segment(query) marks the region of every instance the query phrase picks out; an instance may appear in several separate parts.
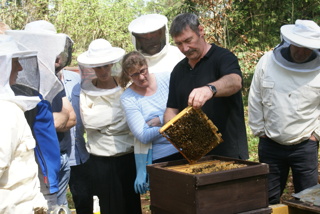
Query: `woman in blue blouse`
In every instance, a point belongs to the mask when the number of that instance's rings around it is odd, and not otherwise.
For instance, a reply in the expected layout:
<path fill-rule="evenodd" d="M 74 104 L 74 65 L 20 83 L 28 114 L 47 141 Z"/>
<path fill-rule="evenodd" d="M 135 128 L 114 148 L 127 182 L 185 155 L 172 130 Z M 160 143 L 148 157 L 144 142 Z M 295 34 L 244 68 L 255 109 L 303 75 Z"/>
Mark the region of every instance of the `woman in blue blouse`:
<path fill-rule="evenodd" d="M 135 146 L 135 156 L 137 171 L 137 175 L 135 183 L 135 190 L 143 195 L 148 189 L 148 182 L 146 170 L 146 165 L 153 163 L 176 160 L 183 158 L 176 148 L 159 133 L 159 130 L 163 124 L 163 115 L 166 108 L 166 104 L 168 96 L 168 90 L 170 75 L 171 74 L 166 72 L 150 73 L 149 74 L 147 62 L 143 55 L 136 51 L 133 51 L 124 56 L 122 63 L 122 71 L 120 75 L 120 86 L 126 89 L 121 96 L 121 104 L 126 114 L 128 126 L 136 139 Z"/>

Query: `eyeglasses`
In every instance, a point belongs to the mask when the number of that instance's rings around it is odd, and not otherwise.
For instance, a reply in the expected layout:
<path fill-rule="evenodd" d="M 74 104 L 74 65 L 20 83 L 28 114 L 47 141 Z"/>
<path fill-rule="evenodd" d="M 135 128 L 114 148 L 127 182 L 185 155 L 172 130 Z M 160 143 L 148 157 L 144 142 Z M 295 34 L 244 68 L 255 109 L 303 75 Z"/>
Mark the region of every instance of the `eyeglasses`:
<path fill-rule="evenodd" d="M 130 75 L 128 73 L 128 76 L 134 79 L 135 78 L 137 78 L 141 75 L 145 75 L 147 73 L 148 69 L 149 68 L 144 68 L 142 69 L 138 72 L 134 73 Z"/>

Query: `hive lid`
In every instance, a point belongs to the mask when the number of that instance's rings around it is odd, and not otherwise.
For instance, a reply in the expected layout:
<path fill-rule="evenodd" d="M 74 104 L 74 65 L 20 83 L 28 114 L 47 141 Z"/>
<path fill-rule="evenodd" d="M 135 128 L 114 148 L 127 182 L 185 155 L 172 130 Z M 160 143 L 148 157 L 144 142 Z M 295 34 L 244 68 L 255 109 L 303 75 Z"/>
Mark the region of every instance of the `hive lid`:
<path fill-rule="evenodd" d="M 190 106 L 188 106 L 177 115 L 169 121 L 160 129 L 160 133 L 170 142 L 174 145 L 179 152 L 187 159 L 190 164 L 192 164 L 196 162 L 223 141 L 217 127 L 213 123 L 206 115 L 201 109 L 194 109 Z"/>

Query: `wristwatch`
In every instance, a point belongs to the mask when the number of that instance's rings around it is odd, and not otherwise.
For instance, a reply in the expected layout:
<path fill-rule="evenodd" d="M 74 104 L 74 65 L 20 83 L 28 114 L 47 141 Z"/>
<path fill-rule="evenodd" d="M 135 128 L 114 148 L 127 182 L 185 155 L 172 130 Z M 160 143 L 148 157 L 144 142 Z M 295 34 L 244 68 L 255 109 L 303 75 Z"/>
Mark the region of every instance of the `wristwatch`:
<path fill-rule="evenodd" d="M 212 92 L 213 94 L 212 98 L 213 97 L 216 95 L 217 91 L 216 87 L 213 85 L 208 84 L 207 83 L 206 87 L 207 85 Z"/>

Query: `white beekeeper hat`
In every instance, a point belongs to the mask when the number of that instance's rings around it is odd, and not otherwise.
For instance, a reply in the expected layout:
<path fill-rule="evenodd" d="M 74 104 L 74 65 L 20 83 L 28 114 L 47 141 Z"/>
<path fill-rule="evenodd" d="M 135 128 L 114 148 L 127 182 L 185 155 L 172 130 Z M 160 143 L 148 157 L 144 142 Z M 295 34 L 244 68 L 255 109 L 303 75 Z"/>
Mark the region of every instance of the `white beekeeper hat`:
<path fill-rule="evenodd" d="M 128 27 L 128 29 L 131 33 L 135 33 L 140 34 L 152 32 L 158 30 L 163 27 L 167 24 L 168 20 L 165 16 L 158 14 L 150 14 L 146 15 L 143 15 L 132 21 L 131 22 Z"/>
<path fill-rule="evenodd" d="M 12 54 L 12 58 L 26 57 L 31 56 L 36 56 L 38 52 L 34 51 L 30 51 L 28 50 L 22 51 L 19 49 L 17 44 L 11 36 L 5 35 L 1 35 L 0 44 L 0 55 L 8 54 Z"/>
<path fill-rule="evenodd" d="M 109 64 L 112 64 L 117 62 L 121 60 L 125 53 L 125 50 L 121 48 L 117 47 L 112 47 L 111 45 L 107 40 L 103 39 L 97 39 L 93 41 L 92 41 L 89 46 L 88 51 L 85 52 L 81 54 L 77 57 L 78 64 L 87 67 L 97 67 Z"/>
<path fill-rule="evenodd" d="M 58 33 L 55 28 L 50 22 L 43 20 L 37 20 L 39 21 L 34 21 L 27 24 L 26 25 L 24 30 L 9 30 L 5 31 L 5 34 L 12 36 L 18 44 L 20 49 L 25 50 L 34 50 L 38 52 L 37 56 L 40 72 L 40 93 L 46 101 L 52 102 L 53 98 L 64 88 L 62 84 L 55 74 L 55 64 L 57 56 L 63 52 L 66 48 L 69 43 L 70 38 L 66 34 Z"/>
<path fill-rule="evenodd" d="M 280 30 L 284 40 L 291 44 L 295 45 L 299 47 L 305 47 L 311 49 L 320 49 L 320 28 L 314 21 L 308 20 L 301 20 L 297 19 L 294 25 L 292 24 L 282 26 Z"/>
<path fill-rule="evenodd" d="M 30 96 L 26 95 L 16 96 L 15 95 L 10 85 L 10 81 L 9 81 L 12 70 L 12 58 L 22 58 L 26 57 L 28 59 L 34 57 L 36 62 L 36 58 L 37 52 L 35 51 L 21 51 L 16 43 L 13 38 L 7 35 L 0 35 L 0 100 L 9 100 L 15 103 L 21 107 L 24 111 L 29 110 L 34 108 L 40 100 L 38 96 Z M 26 83 L 26 78 L 27 76 L 34 81 L 30 81 L 33 83 L 40 82 L 37 80 L 37 76 L 32 76 L 38 72 L 33 72 L 33 69 L 29 69 L 25 70 L 23 67 L 23 70 L 19 71 L 20 74 L 18 75 L 16 85 L 20 76 L 19 84 Z M 20 59 L 18 63 L 21 63 Z M 36 66 L 37 68 L 37 64 L 33 64 Z M 28 86 L 27 84 L 24 86 Z M 34 86 L 33 84 L 30 86 Z"/>
<path fill-rule="evenodd" d="M 47 21 L 43 20 L 37 20 L 39 21 L 34 21 L 27 24 L 26 23 L 25 29 L 26 31 L 36 33 L 43 33 L 56 34 L 57 32 L 55 26 L 51 23 Z"/>

